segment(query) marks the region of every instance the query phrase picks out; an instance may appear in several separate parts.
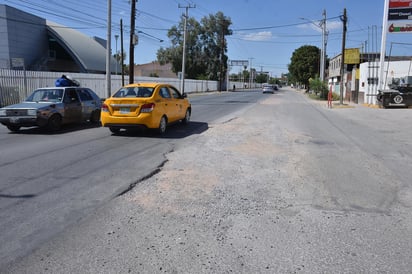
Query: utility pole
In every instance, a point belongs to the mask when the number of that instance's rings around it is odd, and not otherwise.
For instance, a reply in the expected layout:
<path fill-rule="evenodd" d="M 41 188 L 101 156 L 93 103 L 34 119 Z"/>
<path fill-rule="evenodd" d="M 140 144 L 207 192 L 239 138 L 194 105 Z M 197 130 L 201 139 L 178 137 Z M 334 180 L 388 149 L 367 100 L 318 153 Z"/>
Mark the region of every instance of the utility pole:
<path fill-rule="evenodd" d="M 249 88 L 252 88 L 253 80 L 253 75 L 252 64 L 252 60 L 255 59 L 251 57 L 249 58 L 250 60 L 250 68 L 249 83 Z"/>
<path fill-rule="evenodd" d="M 123 38 L 123 22 L 121 18 L 120 21 L 120 31 L 121 39 L 121 68 L 122 82 L 122 86 L 124 86 L 124 55 Z"/>
<path fill-rule="evenodd" d="M 326 23 L 326 10 L 324 10 L 323 13 L 323 19 L 321 24 L 322 30 L 322 48 L 321 63 L 321 67 L 320 71 L 321 71 L 320 79 L 323 83 L 325 79 L 326 61 L 326 45 L 327 41 L 326 34 L 327 36 Z"/>
<path fill-rule="evenodd" d="M 115 55 L 116 59 L 116 63 L 115 74 L 118 75 L 118 71 L 119 57 L 117 46 L 117 42 L 118 42 L 119 35 L 115 34 L 117 35 L 114 35 L 116 43 L 115 45 L 116 45 L 115 49 L 116 51 Z"/>
<path fill-rule="evenodd" d="M 190 8 L 194 8 L 197 6 L 193 5 L 193 6 L 189 4 L 188 6 L 181 6 L 179 3 L 178 7 L 181 8 L 185 8 L 185 12 L 184 19 L 185 17 L 184 23 L 184 27 L 183 46 L 182 65 L 182 73 L 181 77 L 182 77 L 181 81 L 181 85 L 180 89 L 182 94 L 184 94 L 184 89 L 185 71 L 185 65 L 186 47 L 186 42 L 187 28 L 188 10 Z"/>
<path fill-rule="evenodd" d="M 317 23 L 309 19 L 301 17 L 300 19 L 307 21 L 311 23 L 315 26 L 321 29 L 322 35 L 321 49 L 319 67 L 319 77 L 322 82 L 324 82 L 325 78 L 326 62 L 326 52 L 327 40 L 328 32 L 326 28 L 326 10 L 324 10 L 322 14 L 324 18 Z"/>
<path fill-rule="evenodd" d="M 112 96 L 111 95 L 111 0 L 108 0 L 107 3 L 108 10 L 107 17 L 107 34 L 106 53 L 106 92 L 108 97 Z"/>
<path fill-rule="evenodd" d="M 341 58 L 342 56 L 341 65 L 341 73 L 340 92 L 340 103 L 342 106 L 343 102 L 343 94 L 344 84 L 345 64 L 345 43 L 346 43 L 347 19 L 346 8 L 344 8 L 344 12 L 342 17 L 341 15 L 341 20 L 343 24 L 343 30 L 342 45 L 342 49 Z"/>
<path fill-rule="evenodd" d="M 131 27 L 130 34 L 129 63 L 129 84 L 132 84 L 134 81 L 134 47 L 137 40 L 135 36 L 135 26 L 136 8 L 136 4 L 137 0 L 132 0 L 131 3 L 131 21 L 130 25 Z"/>

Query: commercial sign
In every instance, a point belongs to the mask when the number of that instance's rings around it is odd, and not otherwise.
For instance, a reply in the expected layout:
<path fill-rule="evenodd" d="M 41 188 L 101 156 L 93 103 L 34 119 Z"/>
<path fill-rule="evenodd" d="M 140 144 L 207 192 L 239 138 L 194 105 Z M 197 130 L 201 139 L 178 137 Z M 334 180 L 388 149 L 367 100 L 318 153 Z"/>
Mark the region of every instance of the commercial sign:
<path fill-rule="evenodd" d="M 24 70 L 24 58 L 11 58 L 11 67 L 15 69 L 18 68 L 23 68 Z"/>
<path fill-rule="evenodd" d="M 412 4 L 412 1 L 410 0 L 390 0 L 389 3 L 389 8 L 403 8 L 412 7 L 411 2 Z"/>
<path fill-rule="evenodd" d="M 412 0 L 389 0 L 388 20 L 390 21 L 395 20 L 412 20 Z"/>
<path fill-rule="evenodd" d="M 412 18 L 412 8 L 403 8 L 401 9 L 391 9 L 389 10 L 388 19 L 389 21 L 394 20 L 411 20 Z"/>
<path fill-rule="evenodd" d="M 231 66 L 245 66 L 247 67 L 249 62 L 247 61 L 249 60 L 231 60 L 230 63 L 231 61 Z"/>
<path fill-rule="evenodd" d="M 412 24 L 406 24 L 400 25 L 391 24 L 388 28 L 389 33 L 411 33 L 412 31 Z"/>
<path fill-rule="evenodd" d="M 360 62 L 360 53 L 359 48 L 346 48 L 345 51 L 344 64 L 359 64 Z"/>

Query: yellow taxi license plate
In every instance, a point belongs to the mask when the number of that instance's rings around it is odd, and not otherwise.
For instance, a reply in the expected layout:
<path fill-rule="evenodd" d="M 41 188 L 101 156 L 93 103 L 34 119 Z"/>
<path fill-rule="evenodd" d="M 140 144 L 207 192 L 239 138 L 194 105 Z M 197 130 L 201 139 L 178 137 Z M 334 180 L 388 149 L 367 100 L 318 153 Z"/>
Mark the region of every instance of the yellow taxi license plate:
<path fill-rule="evenodd" d="M 122 114 L 126 114 L 130 113 L 130 108 L 126 107 L 121 107 L 119 110 L 120 113 Z"/>

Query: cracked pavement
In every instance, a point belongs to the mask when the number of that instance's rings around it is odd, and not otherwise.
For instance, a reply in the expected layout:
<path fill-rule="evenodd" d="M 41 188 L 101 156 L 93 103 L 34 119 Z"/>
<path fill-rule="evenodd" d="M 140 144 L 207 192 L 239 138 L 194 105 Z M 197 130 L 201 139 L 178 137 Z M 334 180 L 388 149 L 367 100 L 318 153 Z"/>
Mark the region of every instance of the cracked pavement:
<path fill-rule="evenodd" d="M 327 182 L 339 175 L 333 172 L 321 174 L 322 167 L 316 167 L 315 160 L 326 164 L 338 153 L 349 163 L 362 156 L 338 146 L 339 140 L 324 140 L 310 135 L 293 122 L 294 117 L 281 116 L 291 111 L 295 106 L 278 115 L 279 109 L 285 109 L 286 96 L 293 96 L 299 106 L 313 108 L 298 94 L 291 93 L 272 96 L 230 121 L 212 124 L 204 134 L 191 136 L 176 146 L 158 172 L 138 183 L 129 191 L 118 197 L 92 215 L 15 265 L 8 273 L 378 273 L 406 273 L 412 269 L 411 210 L 412 192 L 410 186 L 399 200 L 386 203 L 383 197 L 377 196 L 376 205 L 365 201 L 368 197 L 358 197 L 350 190 L 342 197 L 327 188 Z M 365 172 L 354 170 L 354 178 Z M 320 151 L 312 157 L 311 148 Z M 394 190 L 388 185 L 388 194 Z M 372 192 L 369 199 L 375 199 Z M 318 110 L 326 113 L 331 110 Z"/>

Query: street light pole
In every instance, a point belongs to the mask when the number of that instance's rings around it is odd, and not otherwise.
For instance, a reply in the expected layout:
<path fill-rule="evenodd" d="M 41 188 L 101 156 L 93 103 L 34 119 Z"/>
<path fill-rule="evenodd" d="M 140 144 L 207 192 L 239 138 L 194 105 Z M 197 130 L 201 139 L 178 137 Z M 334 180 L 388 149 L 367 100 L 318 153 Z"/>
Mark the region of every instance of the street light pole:
<path fill-rule="evenodd" d="M 311 23 L 315 26 L 321 29 L 322 33 L 322 41 L 321 48 L 320 61 L 319 76 L 321 81 L 324 82 L 325 78 L 326 58 L 326 52 L 327 38 L 326 19 L 326 10 L 324 10 L 322 16 L 323 14 L 323 19 L 317 24 L 313 21 L 306 18 L 299 18 L 306 21 L 307 21 Z"/>

